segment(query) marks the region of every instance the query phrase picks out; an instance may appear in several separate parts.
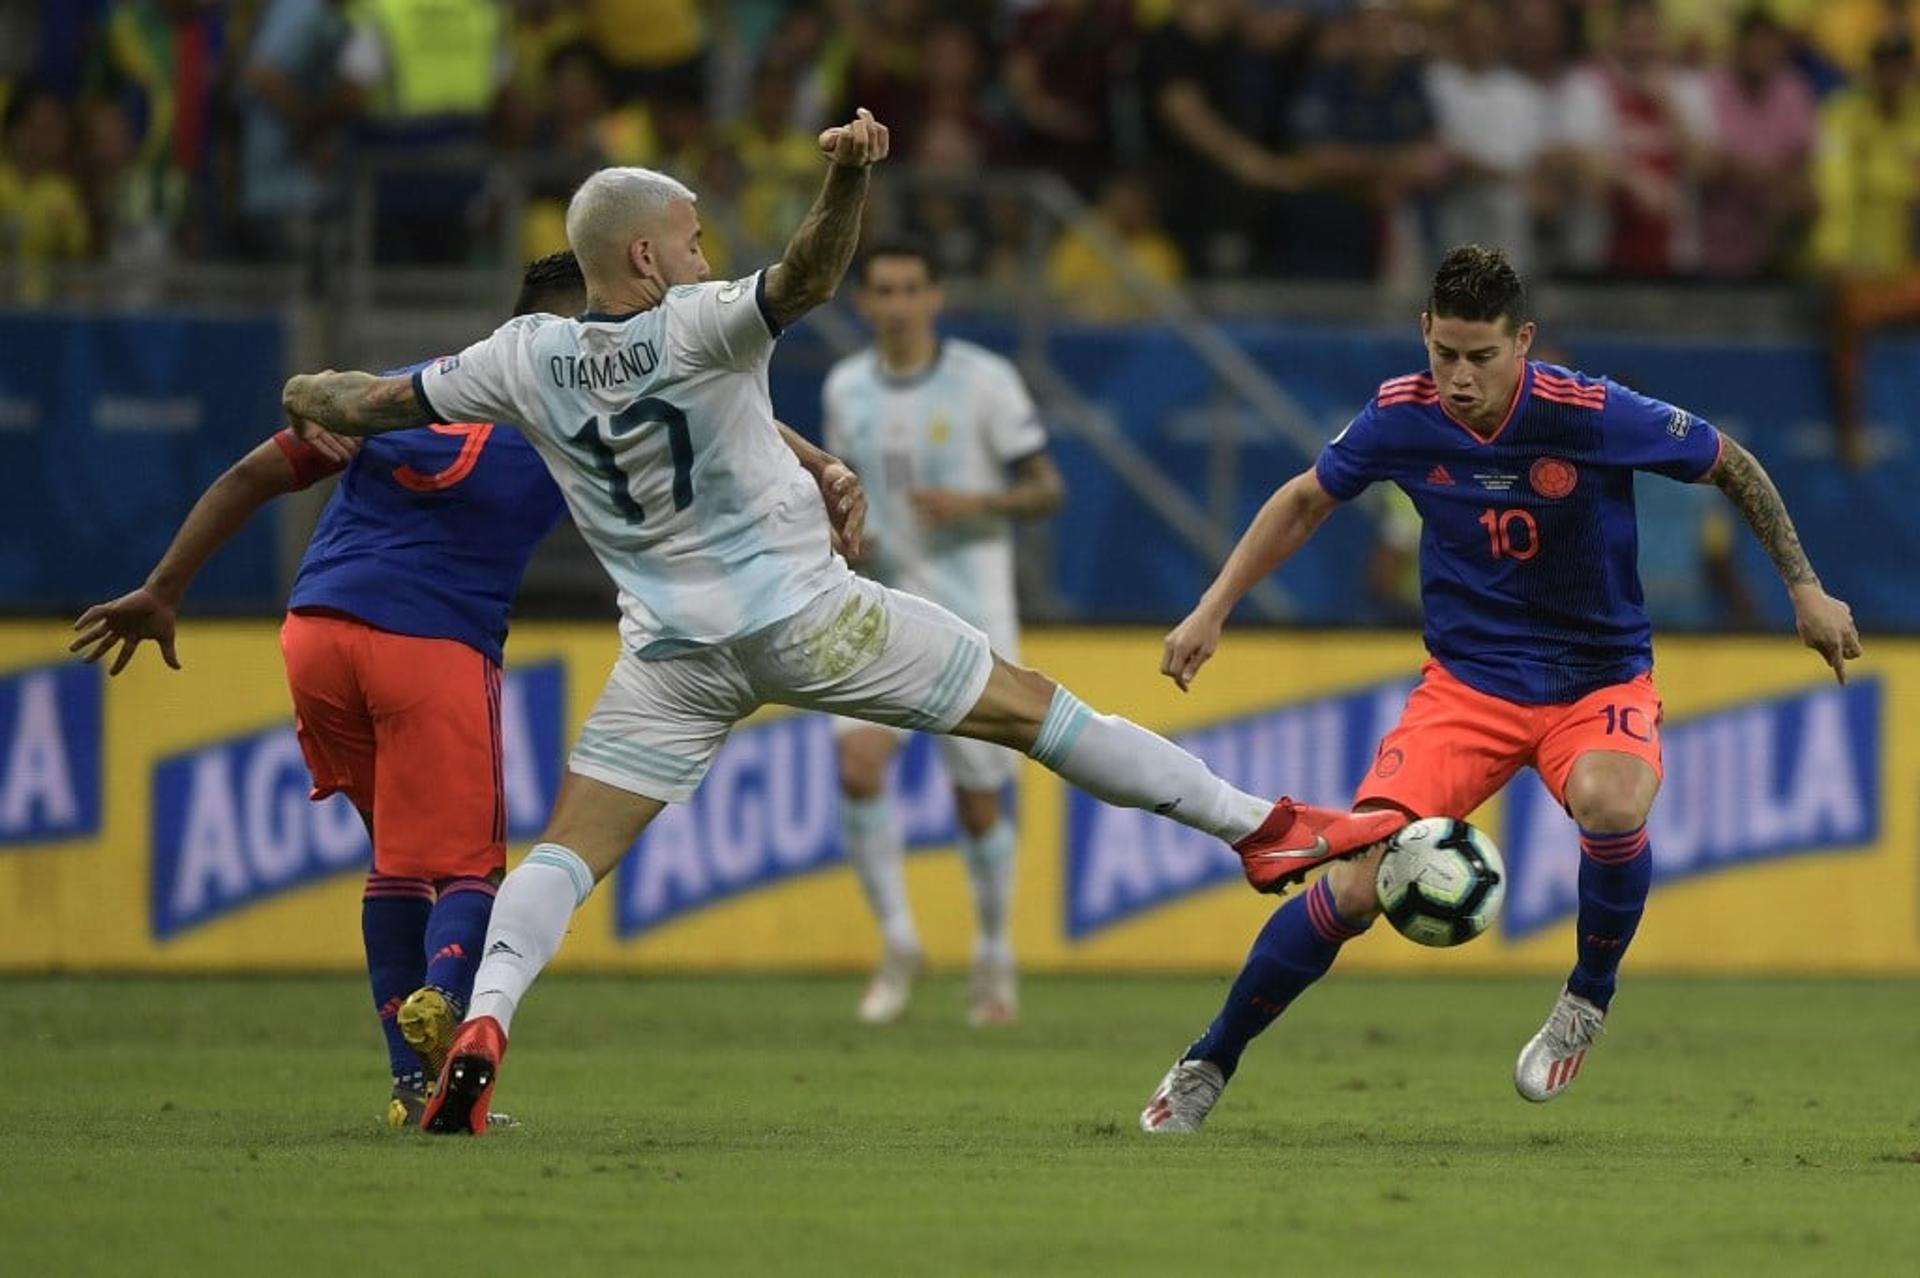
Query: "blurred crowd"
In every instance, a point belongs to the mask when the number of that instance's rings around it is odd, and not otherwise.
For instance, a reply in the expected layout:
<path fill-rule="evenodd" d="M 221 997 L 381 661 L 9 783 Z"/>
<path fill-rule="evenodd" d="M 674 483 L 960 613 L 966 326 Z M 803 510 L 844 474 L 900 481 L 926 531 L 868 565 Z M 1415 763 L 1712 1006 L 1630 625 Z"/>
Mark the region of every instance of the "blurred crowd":
<path fill-rule="evenodd" d="M 345 213 L 353 173 L 370 173 L 379 257 L 402 262 L 485 260 L 557 246 L 565 193 L 601 163 L 642 163 L 675 171 L 731 216 L 711 219 L 719 242 L 779 243 L 818 183 L 813 132 L 864 104 L 892 127 L 899 169 L 962 193 L 984 170 L 1042 169 L 1076 188 L 1092 212 L 1045 249 L 1052 281 L 1094 311 L 1125 308 L 1110 279 L 1116 249 L 1151 279 L 1416 275 L 1440 246 L 1467 240 L 1500 243 L 1534 272 L 1592 278 L 1832 279 L 1840 283 L 1836 322 L 1863 331 L 1920 308 L 1913 267 L 1920 194 L 1920 97 L 1912 47 L 1915 0 L 510 0 L 0 0 L 0 257 L 20 261 L 297 257 Z M 906 207 L 957 272 L 1018 274 L 1030 268 L 1019 220 L 989 199 L 930 196 Z M 520 180 L 511 233 L 500 231 L 500 174 Z"/>

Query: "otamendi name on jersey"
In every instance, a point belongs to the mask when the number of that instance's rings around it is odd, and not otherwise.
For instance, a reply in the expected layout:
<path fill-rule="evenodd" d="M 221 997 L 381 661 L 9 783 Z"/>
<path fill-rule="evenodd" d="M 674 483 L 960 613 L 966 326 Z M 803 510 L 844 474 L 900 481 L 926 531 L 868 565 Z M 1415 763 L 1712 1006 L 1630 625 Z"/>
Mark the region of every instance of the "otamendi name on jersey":
<path fill-rule="evenodd" d="M 651 341 L 643 339 L 632 343 L 615 353 L 600 356 L 580 355 L 555 355 L 548 359 L 549 376 L 556 388 L 564 390 L 595 390 L 624 385 L 652 375 L 659 365 L 658 351 Z"/>

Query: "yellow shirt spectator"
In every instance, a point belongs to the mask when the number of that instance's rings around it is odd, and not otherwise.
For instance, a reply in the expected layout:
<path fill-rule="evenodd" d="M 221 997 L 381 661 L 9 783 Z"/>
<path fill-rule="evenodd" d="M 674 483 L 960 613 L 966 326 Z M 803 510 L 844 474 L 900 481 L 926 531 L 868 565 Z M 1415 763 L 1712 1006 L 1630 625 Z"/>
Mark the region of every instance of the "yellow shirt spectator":
<path fill-rule="evenodd" d="M 1856 88 L 1837 94 L 1823 110 L 1814 179 L 1821 209 L 1814 233 L 1814 258 L 1823 269 L 1857 275 L 1888 276 L 1907 270 L 1915 261 L 1914 232 L 1920 194 L 1920 86 L 1904 89 L 1892 114 L 1883 111 L 1868 90 Z"/>
<path fill-rule="evenodd" d="M 1742 14 L 1758 6 L 1791 31 L 1804 32 L 1824 55 L 1854 75 L 1866 69 L 1871 45 L 1885 30 L 1888 0 L 1658 0 L 1668 48 L 1674 52 L 1720 57 L 1727 52 Z M 1607 5 L 1588 9 L 1587 36 L 1604 44 L 1613 26 Z M 1920 17 L 1920 0 L 1910 0 L 1905 6 L 1908 24 Z"/>
<path fill-rule="evenodd" d="M 1117 265 L 1085 229 L 1077 227 L 1064 233 L 1049 252 L 1045 275 L 1048 288 L 1076 317 L 1097 321 L 1115 321 L 1152 315 L 1155 308 L 1126 283 Z M 1124 246 L 1126 260 L 1138 273 L 1167 288 L 1178 284 L 1185 272 L 1181 253 L 1171 237 L 1158 228 L 1140 228 L 1124 235 L 1097 211 L 1088 220 L 1099 223 Z"/>
<path fill-rule="evenodd" d="M 798 87 L 789 71 L 769 65 L 757 72 L 748 113 L 724 132 L 724 147 L 731 152 L 742 183 L 738 206 L 739 222 L 748 240 L 767 248 L 778 248 L 802 220 L 819 187 L 821 172 L 817 135 L 793 122 Z"/>
<path fill-rule="evenodd" d="M 546 5 L 527 10 L 516 7 L 509 39 L 512 56 L 512 78 L 515 91 L 536 97 L 544 81 L 549 61 L 556 51 L 585 37 L 584 18 L 574 9 L 557 5 Z"/>
<path fill-rule="evenodd" d="M 658 164 L 659 146 L 649 114 L 642 107 L 630 106 L 609 111 L 595 122 L 592 131 L 596 148 L 606 164 L 612 165 L 652 167 Z M 532 260 L 569 248 L 565 227 L 565 201 L 555 198 L 540 197 L 530 200 L 523 215 L 521 231 L 521 257 Z"/>
<path fill-rule="evenodd" d="M 18 298 L 28 302 L 44 301 L 52 294 L 48 265 L 54 261 L 81 259 L 89 253 L 90 239 L 86 209 L 77 185 L 63 174 L 48 172 L 25 178 L 12 165 L 0 164 L 0 261 L 18 261 L 23 268 Z"/>
<path fill-rule="evenodd" d="M 744 181 L 739 202 L 740 223 L 748 238 L 764 246 L 779 247 L 805 215 L 818 189 L 822 169 L 817 138 L 811 133 L 792 128 L 770 136 L 747 124 L 730 131 L 728 141 L 734 150 Z"/>
<path fill-rule="evenodd" d="M 609 62 L 620 68 L 664 68 L 686 62 L 701 53 L 706 43 L 706 31 L 698 0 L 587 0 L 585 17 L 588 37 Z"/>
<path fill-rule="evenodd" d="M 1860 75 L 1868 68 L 1872 46 L 1891 29 L 1910 36 L 1920 33 L 1920 0 L 1911 0 L 1903 5 L 1891 6 L 1884 0 L 1775 0 L 1787 25 L 1807 31 L 1818 48 L 1849 74 Z"/>
<path fill-rule="evenodd" d="M 1805 33 L 1820 52 L 1851 75 L 1859 75 L 1868 68 L 1872 45 L 1892 27 L 1920 38 L 1920 0 L 1889 5 L 1888 0 L 1760 0 L 1759 4 L 1789 30 Z M 1661 0 L 1660 7 L 1671 46 L 1681 49 L 1696 41 L 1709 54 L 1718 55 L 1726 51 L 1741 14 L 1755 6 L 1755 0 Z"/>

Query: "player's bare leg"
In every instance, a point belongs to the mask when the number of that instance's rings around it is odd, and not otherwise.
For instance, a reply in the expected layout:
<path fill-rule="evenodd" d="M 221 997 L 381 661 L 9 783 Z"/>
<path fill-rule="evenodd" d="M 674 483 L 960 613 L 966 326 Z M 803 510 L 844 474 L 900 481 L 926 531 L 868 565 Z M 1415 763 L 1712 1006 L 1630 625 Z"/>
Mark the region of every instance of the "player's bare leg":
<path fill-rule="evenodd" d="M 1149 810 L 1227 841 L 1239 853 L 1250 882 L 1260 891 L 1280 891 L 1322 864 L 1355 854 L 1386 839 L 1406 822 L 1404 815 L 1390 810 L 1360 813 L 1314 808 L 1283 797 L 1277 802 L 1249 795 L 1216 776 L 1199 759 L 1164 738 L 1118 716 L 1098 714 L 1042 673 L 1012 665 L 996 657 L 992 674 L 973 708 L 952 730 L 954 734 L 986 740 L 1024 752 L 1071 783 L 1109 804 Z"/>
<path fill-rule="evenodd" d="M 566 774 L 542 839 L 500 885 L 468 1011 L 420 1124 L 428 1131 L 485 1133 L 492 1090 L 498 1076 L 514 1011 L 530 985 L 558 950 L 575 912 L 666 804 L 571 772 Z"/>
<path fill-rule="evenodd" d="M 1555 1098 L 1579 1075 L 1591 1046 L 1602 1033 L 1621 958 L 1636 931 L 1651 884 L 1652 864 L 1645 823 L 1660 784 L 1657 773 L 1646 761 L 1632 754 L 1596 749 L 1579 755 L 1565 785 L 1566 805 L 1581 829 L 1577 962 L 1542 1029 L 1523 1048 L 1515 1064 L 1514 1082 L 1518 1093 L 1528 1101 L 1543 1102 Z"/>
<path fill-rule="evenodd" d="M 977 929 L 969 987 L 968 1020 L 975 1027 L 1012 1023 L 1017 1017 L 1017 976 L 1010 934 L 1015 844 L 1013 827 L 1005 819 L 1002 793 L 997 790 L 974 790 L 955 786 L 956 815 L 976 911 Z"/>
<path fill-rule="evenodd" d="M 876 1025 L 894 1022 L 905 1012 L 924 958 L 912 917 L 905 886 L 903 835 L 886 793 L 887 770 L 898 743 L 892 731 L 863 726 L 840 736 L 837 743 L 841 796 L 842 842 L 882 933 L 883 955 L 857 1007 L 859 1019 Z"/>

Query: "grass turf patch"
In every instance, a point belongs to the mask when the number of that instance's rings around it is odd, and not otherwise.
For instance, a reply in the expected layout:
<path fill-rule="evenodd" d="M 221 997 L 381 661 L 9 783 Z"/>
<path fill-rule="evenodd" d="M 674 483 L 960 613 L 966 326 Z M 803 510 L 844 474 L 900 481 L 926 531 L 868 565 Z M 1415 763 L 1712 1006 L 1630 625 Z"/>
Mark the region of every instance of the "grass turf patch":
<path fill-rule="evenodd" d="M 852 1022 L 857 983 L 840 978 L 560 978 L 543 981 L 521 1014 L 496 1101 L 525 1125 L 475 1142 L 386 1131 L 384 1063 L 362 983 L 345 979 L 25 979 L 0 981 L 0 1074 L 6 1094 L 0 1266 L 11 1273 L 379 1274 L 384 1273 L 1190 1273 L 1874 1273 L 1904 1271 L 1920 1251 L 1920 1102 L 1910 1085 L 1920 1040 L 1912 982 L 1626 980 L 1610 1027 L 1572 1091 L 1546 1107 L 1523 1104 L 1510 1088 L 1512 1058 L 1551 1006 L 1551 982 L 1334 979 L 1308 995 L 1250 1051 L 1203 1135 L 1144 1138 L 1135 1115 L 1169 1061 L 1216 1008 L 1225 980 L 1029 978 L 1019 1026 L 967 1030 L 957 980 L 928 981 L 904 1024 L 879 1030 Z"/>

